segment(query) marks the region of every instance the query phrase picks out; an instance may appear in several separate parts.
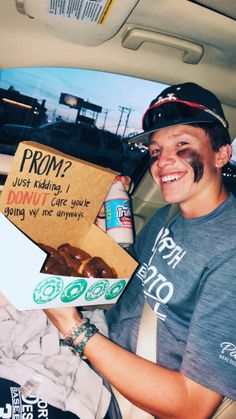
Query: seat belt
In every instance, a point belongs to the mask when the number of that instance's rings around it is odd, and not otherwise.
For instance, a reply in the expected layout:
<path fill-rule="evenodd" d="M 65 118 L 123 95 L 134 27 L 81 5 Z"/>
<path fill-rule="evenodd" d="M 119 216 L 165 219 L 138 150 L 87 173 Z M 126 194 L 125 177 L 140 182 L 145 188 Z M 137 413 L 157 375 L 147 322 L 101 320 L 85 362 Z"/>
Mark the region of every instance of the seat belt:
<path fill-rule="evenodd" d="M 230 398 L 225 397 L 211 418 L 212 419 L 235 419 L 236 417 L 236 400 L 228 399 Z"/>
<path fill-rule="evenodd" d="M 136 354 L 144 358 L 156 363 L 156 344 L 157 318 L 149 304 L 145 300 L 142 314 L 140 323 L 139 330 L 137 345 Z M 112 386 L 112 390 L 115 396 L 119 406 L 122 415 L 122 419 L 154 419 L 154 416 L 153 416 L 134 405 L 113 387 Z"/>
<path fill-rule="evenodd" d="M 156 363 L 157 349 L 157 343 L 156 339 L 158 318 L 146 300 L 145 300 L 139 328 L 139 332 L 137 342 L 136 354 L 146 359 Z M 121 413 L 123 419 L 156 419 L 152 415 L 148 413 L 134 405 L 112 386 L 112 391 L 115 396 L 119 406 Z M 168 226 L 171 222 L 178 210 L 178 206 L 176 204 L 172 204 L 169 210 L 166 221 Z"/>

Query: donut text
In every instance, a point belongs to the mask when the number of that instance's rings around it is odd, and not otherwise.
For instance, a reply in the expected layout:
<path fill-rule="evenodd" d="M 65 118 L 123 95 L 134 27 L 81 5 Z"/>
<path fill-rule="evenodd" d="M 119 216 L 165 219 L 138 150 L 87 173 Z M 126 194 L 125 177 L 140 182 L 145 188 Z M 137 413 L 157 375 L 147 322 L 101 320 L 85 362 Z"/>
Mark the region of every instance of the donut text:
<path fill-rule="evenodd" d="M 7 202 L 6 200 L 7 205 L 12 204 L 28 204 L 39 205 L 44 206 L 46 202 L 47 198 L 50 193 L 46 192 L 24 191 L 18 190 L 19 191 L 10 190 L 7 197 Z"/>

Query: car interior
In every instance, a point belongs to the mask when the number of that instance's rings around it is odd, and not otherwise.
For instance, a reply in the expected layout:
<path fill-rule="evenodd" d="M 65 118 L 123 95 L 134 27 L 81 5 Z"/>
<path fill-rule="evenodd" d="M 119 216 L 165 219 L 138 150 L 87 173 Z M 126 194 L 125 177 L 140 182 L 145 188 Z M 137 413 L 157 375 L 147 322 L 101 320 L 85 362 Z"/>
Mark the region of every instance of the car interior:
<path fill-rule="evenodd" d="M 236 195 L 236 149 L 233 144 L 236 133 L 236 79 L 235 74 L 236 62 L 235 45 L 236 23 L 236 3 L 232 1 L 208 0 L 107 0 L 80 1 L 18 0 L 2 0 L 0 18 L 1 50 L 0 59 L 0 181 L 2 190 L 19 142 L 25 140 L 34 140 L 53 147 L 61 151 L 130 176 L 132 180 L 130 192 L 132 202 L 135 232 L 139 232 L 157 209 L 162 207 L 165 203 L 148 170 L 148 154 L 146 146 L 132 143 L 132 135 L 142 131 L 141 123 L 142 115 L 152 99 L 166 86 L 189 81 L 197 83 L 215 93 L 222 103 L 226 118 L 229 122 L 229 129 L 233 147 L 232 158 L 223 171 L 224 180 L 232 193 Z M 4 99 L 12 100 L 12 90 L 37 99 L 47 110 L 42 119 L 36 122 L 17 120 L 12 117 L 6 118 Z M 102 79 L 97 78 L 97 84 L 93 84 L 94 96 L 69 83 L 72 73 L 63 74 L 65 70 L 78 71 L 77 80 L 82 80 L 86 71 L 91 76 L 85 82 L 90 88 L 95 74 L 103 77 L 108 95 L 101 108 L 102 96 L 96 97 L 96 91 L 100 91 Z M 60 97 L 60 107 L 49 115 L 50 87 L 42 84 L 49 74 L 52 91 L 58 81 L 64 80 L 58 92 L 65 94 Z M 27 70 L 33 76 L 34 91 L 24 90 L 23 82 Z M 219 418 L 232 419 L 236 417 L 236 403 L 230 410 L 219 413 Z M 84 112 L 76 116 L 77 98 L 82 98 Z M 108 123 L 112 105 L 117 109 L 113 125 Z M 68 83 L 68 91 L 64 90 L 64 83 Z M 113 82 L 108 83 L 111 74 Z"/>
<path fill-rule="evenodd" d="M 1 14 L 1 38 L 6 40 L 1 45 L 1 70 L 40 67 L 78 68 L 129 76 L 166 85 L 188 81 L 193 81 L 213 91 L 222 101 L 226 117 L 229 121 L 230 133 L 233 141 L 236 132 L 235 103 L 234 87 L 236 82 L 234 75 L 235 62 L 234 51 L 235 18 L 236 12 L 234 2 L 222 2 L 215 0 L 198 1 L 180 0 L 144 0 L 116 1 L 104 2 L 102 22 L 94 21 L 89 17 L 75 19 L 75 11 L 62 13 L 59 6 L 53 6 L 53 2 L 45 1 L 15 0 L 3 0 Z M 155 209 L 164 203 L 143 161 L 142 170 L 138 169 L 138 175 L 133 176 L 134 184 L 132 191 L 132 199 L 136 232 L 138 232 L 150 217 Z M 226 170 L 225 179 L 234 185 L 234 164 Z M 8 153 L 3 150 L 0 161 L 5 161 Z M 146 102 L 142 104 L 142 112 L 150 104 L 146 98 Z M 140 112 L 140 125 L 137 130 L 141 131 L 141 121 L 142 113 Z M 132 95 L 132 91 L 127 91 L 127 96 Z M 153 91 L 153 97 L 149 96 L 151 100 L 157 92 Z M 64 142 L 61 137 L 57 142 Z M 1 173 L 4 179 L 5 174 Z"/>

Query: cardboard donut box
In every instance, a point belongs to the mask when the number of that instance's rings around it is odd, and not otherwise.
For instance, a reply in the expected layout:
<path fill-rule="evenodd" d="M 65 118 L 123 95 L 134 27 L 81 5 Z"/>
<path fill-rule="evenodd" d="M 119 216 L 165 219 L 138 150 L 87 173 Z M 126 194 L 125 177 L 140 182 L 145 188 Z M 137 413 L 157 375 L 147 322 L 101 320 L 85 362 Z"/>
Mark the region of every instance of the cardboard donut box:
<path fill-rule="evenodd" d="M 0 290 L 5 296 L 17 309 L 21 310 L 68 306 L 91 306 L 115 303 L 121 295 L 138 263 L 102 230 L 93 223 L 117 173 L 111 170 L 71 157 L 53 149 L 34 142 L 20 142 L 14 157 L 10 172 L 0 197 L 0 249 L 2 257 L 1 265 Z M 48 255 L 38 246 L 39 242 L 57 249 L 62 243 L 68 243 L 72 246 L 79 247 L 93 256 L 100 256 L 110 267 L 114 268 L 117 274 L 117 278 L 88 278 L 65 276 L 42 273 L 41 269 Z"/>

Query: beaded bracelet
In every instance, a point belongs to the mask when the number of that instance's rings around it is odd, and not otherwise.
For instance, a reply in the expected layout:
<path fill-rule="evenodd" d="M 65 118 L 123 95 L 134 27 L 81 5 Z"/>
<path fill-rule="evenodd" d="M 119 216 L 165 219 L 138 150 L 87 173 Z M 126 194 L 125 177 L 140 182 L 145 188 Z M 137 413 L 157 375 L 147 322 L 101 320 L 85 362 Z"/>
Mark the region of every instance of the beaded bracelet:
<path fill-rule="evenodd" d="M 89 319 L 85 318 L 83 318 L 82 321 L 82 325 L 78 328 L 74 327 L 71 332 L 69 336 L 64 338 L 63 340 L 63 344 L 67 346 L 68 346 L 72 347 L 74 342 L 80 334 L 90 325 L 90 323 Z"/>
<path fill-rule="evenodd" d="M 79 355 L 81 359 L 88 359 L 83 355 L 84 349 L 88 341 L 92 336 L 98 332 L 98 331 L 97 327 L 93 324 L 90 324 L 86 329 L 85 335 L 84 336 L 82 340 L 76 345 L 71 348 L 73 352 L 74 352 Z"/>
<path fill-rule="evenodd" d="M 86 344 L 91 337 L 96 333 L 99 332 L 97 328 L 94 324 L 90 324 L 90 320 L 86 318 L 82 320 L 82 324 L 78 329 L 74 328 L 73 327 L 71 335 L 67 338 L 59 340 L 63 346 L 69 346 L 71 351 L 76 354 L 80 356 L 82 359 L 86 359 L 86 358 L 83 354 L 84 349 Z M 82 339 L 77 345 L 73 345 L 75 341 L 85 330 L 85 333 Z"/>

